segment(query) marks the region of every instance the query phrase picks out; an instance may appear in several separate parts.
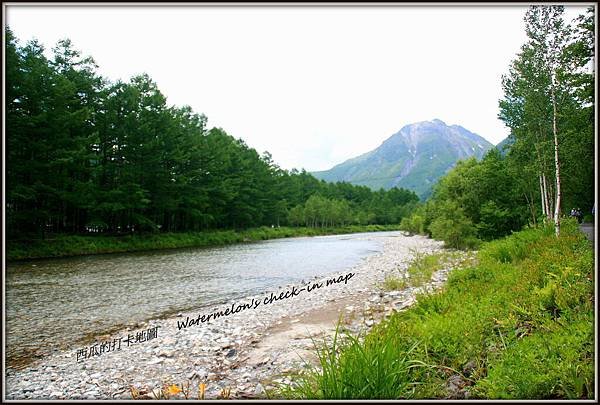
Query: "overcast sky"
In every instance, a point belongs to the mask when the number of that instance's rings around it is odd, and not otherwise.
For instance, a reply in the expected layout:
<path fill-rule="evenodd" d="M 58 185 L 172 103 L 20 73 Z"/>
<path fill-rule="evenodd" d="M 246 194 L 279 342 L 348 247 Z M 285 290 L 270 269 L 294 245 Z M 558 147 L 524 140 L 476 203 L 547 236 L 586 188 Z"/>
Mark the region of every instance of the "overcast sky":
<path fill-rule="evenodd" d="M 209 126 L 221 127 L 260 152 L 268 150 L 281 167 L 321 170 L 373 149 L 406 124 L 438 118 L 449 124 L 459 124 L 497 145 L 509 132 L 497 118 L 498 100 L 502 95 L 500 80 L 525 39 L 523 18 L 526 6 L 376 7 L 149 7 L 97 7 L 24 6 L 7 6 L 6 22 L 21 41 L 36 38 L 50 50 L 59 39 L 70 38 L 77 49 L 94 58 L 102 75 L 112 80 L 127 80 L 135 74 L 147 72 L 168 99 L 168 104 L 189 105 L 196 111 L 207 115 Z M 586 9 L 582 6 L 567 6 L 567 17 L 575 16 Z"/>

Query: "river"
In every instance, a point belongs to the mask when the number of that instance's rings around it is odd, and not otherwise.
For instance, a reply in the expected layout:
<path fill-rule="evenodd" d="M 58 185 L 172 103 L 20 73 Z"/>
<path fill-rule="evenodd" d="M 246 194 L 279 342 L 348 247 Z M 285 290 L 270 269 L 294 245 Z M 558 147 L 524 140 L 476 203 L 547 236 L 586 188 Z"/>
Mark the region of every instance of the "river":
<path fill-rule="evenodd" d="M 383 249 L 379 240 L 391 234 L 388 232 L 281 239 L 211 248 L 180 249 L 120 254 L 82 256 L 69 258 L 8 263 L 6 274 L 6 342 L 8 366 L 17 366 L 68 347 L 72 347 L 108 332 L 127 327 L 134 327 L 140 322 L 241 297 L 272 290 L 283 285 L 302 282 L 316 276 L 338 272 L 356 265 L 360 260 Z"/>

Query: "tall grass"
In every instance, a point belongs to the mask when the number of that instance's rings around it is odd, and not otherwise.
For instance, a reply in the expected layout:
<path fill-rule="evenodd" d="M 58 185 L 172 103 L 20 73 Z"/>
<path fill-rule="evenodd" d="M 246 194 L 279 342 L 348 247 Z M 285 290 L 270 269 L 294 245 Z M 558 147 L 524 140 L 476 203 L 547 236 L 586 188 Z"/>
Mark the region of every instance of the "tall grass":
<path fill-rule="evenodd" d="M 593 282 L 594 258 L 592 246 L 572 221 L 564 221 L 560 239 L 555 237 L 551 228 L 528 229 L 503 239 L 485 244 L 479 252 L 477 265 L 453 271 L 444 290 L 438 293 L 419 297 L 417 304 L 409 310 L 395 314 L 375 327 L 364 337 L 350 337 L 347 344 L 320 349 L 321 368 L 316 368 L 295 381 L 296 385 L 282 391 L 281 395 L 289 398 L 320 399 L 336 398 L 353 399 L 369 398 L 390 399 L 472 398 L 487 399 L 577 399 L 594 398 L 594 289 Z"/>
<path fill-rule="evenodd" d="M 400 398 L 413 390 L 413 384 L 408 377 L 411 368 L 422 366 L 422 363 L 409 359 L 412 349 L 402 350 L 393 340 L 371 337 L 363 342 L 357 338 L 347 333 L 341 335 L 339 323 L 331 344 L 315 344 L 315 348 L 320 364 L 320 369 L 311 369 L 308 374 L 299 374 L 294 386 L 282 386 L 280 393 L 289 398 L 296 399 L 312 398 L 329 399 L 343 399 L 347 398 L 366 399 L 379 399 Z M 353 371 L 359 369 L 363 371 L 360 374 Z M 347 354 L 343 356 L 338 355 L 342 351 Z"/>

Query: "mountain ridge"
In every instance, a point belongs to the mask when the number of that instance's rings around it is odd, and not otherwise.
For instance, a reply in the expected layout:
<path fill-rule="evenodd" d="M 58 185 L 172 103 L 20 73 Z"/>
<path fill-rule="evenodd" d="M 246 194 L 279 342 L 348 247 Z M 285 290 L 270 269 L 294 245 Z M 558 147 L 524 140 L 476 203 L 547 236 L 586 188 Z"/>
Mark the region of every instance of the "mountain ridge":
<path fill-rule="evenodd" d="M 344 161 L 328 170 L 311 172 L 316 177 L 330 182 L 345 181 L 354 184 L 367 186 L 373 189 L 388 189 L 396 186 L 406 188 L 416 192 L 423 199 L 430 195 L 432 186 L 438 179 L 455 165 L 458 160 L 474 156 L 478 159 L 495 146 L 483 138 L 459 125 L 449 125 L 437 118 L 430 121 L 423 121 L 405 125 L 397 132 L 386 139 L 375 149 Z"/>

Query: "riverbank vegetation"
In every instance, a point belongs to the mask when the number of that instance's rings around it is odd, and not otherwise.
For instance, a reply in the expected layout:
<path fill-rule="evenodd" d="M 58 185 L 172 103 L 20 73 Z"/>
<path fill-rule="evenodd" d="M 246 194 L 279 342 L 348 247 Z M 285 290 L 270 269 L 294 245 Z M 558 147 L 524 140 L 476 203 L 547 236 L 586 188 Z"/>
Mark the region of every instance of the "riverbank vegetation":
<path fill-rule="evenodd" d="M 554 222 L 558 233 L 561 218 L 574 207 L 582 208 L 584 214 L 591 213 L 595 194 L 594 167 L 594 70 L 592 66 L 594 53 L 594 10 L 590 9 L 570 24 L 564 23 L 562 15 L 563 8 L 558 6 L 530 7 L 526 15 L 525 20 L 528 39 L 502 79 L 504 94 L 499 103 L 499 117 L 512 132 L 502 150 L 493 149 L 479 162 L 474 159 L 462 161 L 436 184 L 432 197 L 409 217 L 402 218 L 402 228 L 413 233 L 427 234 L 455 248 L 475 247 L 481 242 L 505 236 L 527 224 Z"/>
<path fill-rule="evenodd" d="M 398 312 L 372 329 L 366 336 L 337 336 L 333 344 L 319 346 L 320 367 L 295 378 L 295 385 L 283 389 L 280 394 L 288 398 L 349 399 L 417 399 L 440 398 L 505 399 L 553 399 L 594 398 L 594 257 L 592 245 L 579 230 L 575 220 L 564 221 L 561 237 L 556 239 L 552 225 L 523 230 L 505 238 L 485 243 L 477 255 L 477 264 L 453 271 L 444 290 L 436 294 L 420 296 L 415 306 L 403 312 Z M 429 263 L 435 267 L 438 263 L 437 258 Z"/>
<path fill-rule="evenodd" d="M 114 236 L 102 235 L 58 235 L 51 238 L 31 240 L 13 240 L 7 242 L 7 260 L 16 260 L 74 256 L 78 255 L 141 251 L 160 249 L 219 246 L 229 244 L 281 238 L 340 234 L 399 230 L 399 225 L 348 225 L 343 227 L 261 227 L 237 231 L 233 230 L 221 230 L 198 232 L 158 233 L 151 234 Z"/>

